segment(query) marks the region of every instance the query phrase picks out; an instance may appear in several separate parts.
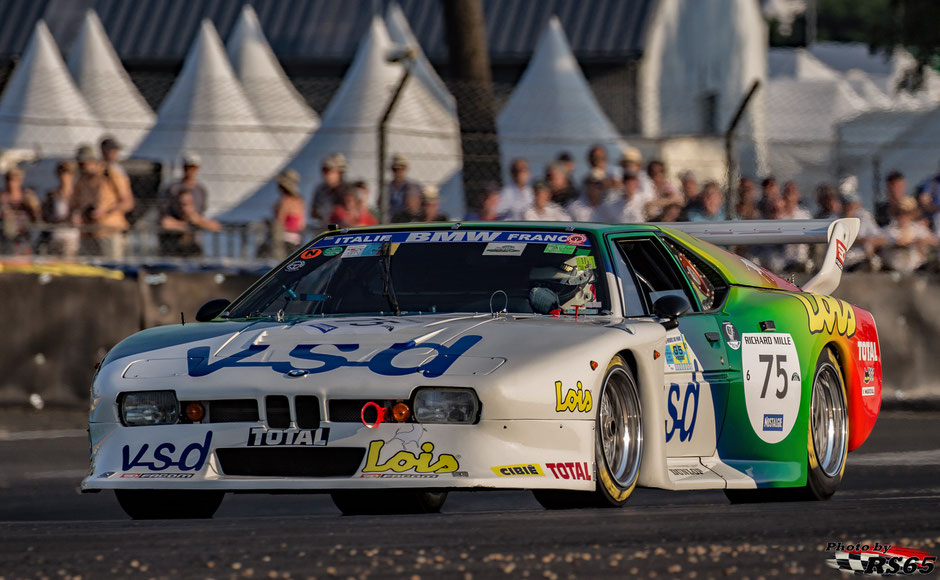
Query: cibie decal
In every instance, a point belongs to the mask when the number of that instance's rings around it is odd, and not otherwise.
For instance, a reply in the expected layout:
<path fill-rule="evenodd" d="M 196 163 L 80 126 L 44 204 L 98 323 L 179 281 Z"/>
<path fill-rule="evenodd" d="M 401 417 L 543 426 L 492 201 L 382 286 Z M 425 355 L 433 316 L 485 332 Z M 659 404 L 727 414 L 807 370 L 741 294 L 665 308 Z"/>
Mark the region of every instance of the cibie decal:
<path fill-rule="evenodd" d="M 177 453 L 177 446 L 172 443 L 162 443 L 155 446 L 152 451 L 150 443 L 144 443 L 140 448 L 135 450 L 130 445 L 124 445 L 122 451 L 122 471 L 128 471 L 135 468 L 144 468 L 150 471 L 161 471 L 171 468 L 175 468 L 181 471 L 200 471 L 208 458 L 213 432 L 209 431 L 206 435 L 203 443 L 194 443 L 190 444 Z"/>
<path fill-rule="evenodd" d="M 591 481 L 591 472 L 586 462 L 570 462 L 562 463 L 547 463 L 545 464 L 555 478 L 569 480 L 569 479 Z"/>
<path fill-rule="evenodd" d="M 365 468 L 361 469 L 363 473 L 385 472 L 390 471 L 398 473 L 413 470 L 417 473 L 448 473 L 456 471 L 459 467 L 459 461 L 451 454 L 439 454 L 435 460 L 434 455 L 435 445 L 429 441 L 420 445 L 421 452 L 416 454 L 406 450 L 399 451 L 383 462 L 381 459 L 383 447 L 387 444 L 384 440 L 370 442 Z"/>
<path fill-rule="evenodd" d="M 783 333 L 745 333 L 742 337 L 742 360 L 745 400 L 749 421 L 754 431 L 760 439 L 768 443 L 777 443 L 785 439 L 795 424 L 799 411 L 802 390 L 799 359 L 791 335 Z"/>
<path fill-rule="evenodd" d="M 738 350 L 741 345 L 741 339 L 740 334 L 734 325 L 728 321 L 724 321 L 722 324 L 722 329 L 726 343 L 731 350 Z"/>
<path fill-rule="evenodd" d="M 498 476 L 545 476 L 544 472 L 538 464 L 522 464 L 518 465 L 495 466 L 490 469 Z"/>
<path fill-rule="evenodd" d="M 592 411 L 593 405 L 592 395 L 589 389 L 583 389 L 581 381 L 577 381 L 577 389 L 568 389 L 566 394 L 562 397 L 562 381 L 555 381 L 556 405 L 555 412 L 572 412 L 576 411 L 585 412 Z"/>
<path fill-rule="evenodd" d="M 665 421 L 665 437 L 667 444 L 678 433 L 680 443 L 690 441 L 693 436 L 697 415 L 701 388 L 698 382 L 688 382 L 683 396 L 679 385 L 675 383 L 670 385 L 667 394 L 667 417 Z"/>
<path fill-rule="evenodd" d="M 269 429 L 262 427 L 252 427 L 249 431 L 248 446 L 323 446 L 328 444 L 330 428 L 308 429 Z"/>
<path fill-rule="evenodd" d="M 877 362 L 878 359 L 876 343 L 873 341 L 860 341 L 857 343 L 858 353 L 858 360 L 864 362 Z"/>
<path fill-rule="evenodd" d="M 268 349 L 270 345 L 251 345 L 246 349 L 209 363 L 211 347 L 205 346 L 195 347 L 188 350 L 188 374 L 192 377 L 202 377 L 226 368 L 269 368 L 276 373 L 285 374 L 293 370 L 303 370 L 310 374 L 324 373 L 344 367 L 364 367 L 376 374 L 386 376 L 401 376 L 419 373 L 428 378 L 438 377 L 444 374 L 456 360 L 482 339 L 480 335 L 466 335 L 458 339 L 450 346 L 426 342 L 418 344 L 413 341 L 394 344 L 365 361 L 349 360 L 345 355 L 314 351 L 319 348 L 330 348 L 341 353 L 355 353 L 361 346 L 357 344 L 338 344 L 334 345 L 302 344 L 295 347 L 289 354 L 289 358 L 320 363 L 318 367 L 296 367 L 289 361 L 275 361 L 271 360 L 251 361 L 245 360 Z M 433 350 L 437 354 L 417 366 L 401 367 L 393 364 L 397 356 L 409 350 Z"/>
<path fill-rule="evenodd" d="M 849 303 L 831 297 L 804 293 L 805 294 L 791 294 L 803 304 L 808 317 L 808 327 L 811 334 L 821 333 L 838 334 L 850 338 L 855 335 L 857 323 L 853 307 Z"/>

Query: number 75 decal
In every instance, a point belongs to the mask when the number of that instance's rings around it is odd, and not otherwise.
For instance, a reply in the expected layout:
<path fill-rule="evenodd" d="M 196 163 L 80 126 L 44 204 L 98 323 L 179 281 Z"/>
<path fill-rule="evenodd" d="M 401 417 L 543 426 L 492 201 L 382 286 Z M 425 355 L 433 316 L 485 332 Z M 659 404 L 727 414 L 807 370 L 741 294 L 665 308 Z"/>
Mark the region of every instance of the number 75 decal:
<path fill-rule="evenodd" d="M 792 429 L 799 412 L 801 395 L 800 363 L 792 337 L 784 333 L 745 333 L 742 337 L 742 364 L 744 375 L 744 396 L 749 420 L 756 435 L 766 443 L 777 443 L 785 439 Z"/>

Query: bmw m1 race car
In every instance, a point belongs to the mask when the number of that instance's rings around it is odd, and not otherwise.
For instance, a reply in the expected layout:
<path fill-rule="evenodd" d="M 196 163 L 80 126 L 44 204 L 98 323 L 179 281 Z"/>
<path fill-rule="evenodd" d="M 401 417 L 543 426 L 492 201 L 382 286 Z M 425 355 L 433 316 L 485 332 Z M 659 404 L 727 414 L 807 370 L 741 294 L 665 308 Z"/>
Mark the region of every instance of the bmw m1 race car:
<path fill-rule="evenodd" d="M 133 335 L 113 348 L 100 366 L 92 387 L 90 419 L 91 461 L 83 491 L 114 490 L 122 507 L 133 518 L 212 517 L 227 492 L 328 492 L 343 513 L 439 511 L 449 490 L 527 489 L 547 508 L 623 505 L 637 486 L 675 490 L 722 489 L 732 501 L 829 498 L 841 484 L 848 453 L 866 441 L 880 410 L 882 371 L 876 326 L 870 313 L 828 295 L 839 285 L 843 256 L 857 235 L 858 219 L 832 221 L 731 222 L 666 226 L 551 223 L 412 224 L 325 232 L 255 283 L 235 301 L 213 300 L 201 307 L 196 323 L 153 328 Z M 801 288 L 714 244 L 828 243 L 820 272 Z"/>

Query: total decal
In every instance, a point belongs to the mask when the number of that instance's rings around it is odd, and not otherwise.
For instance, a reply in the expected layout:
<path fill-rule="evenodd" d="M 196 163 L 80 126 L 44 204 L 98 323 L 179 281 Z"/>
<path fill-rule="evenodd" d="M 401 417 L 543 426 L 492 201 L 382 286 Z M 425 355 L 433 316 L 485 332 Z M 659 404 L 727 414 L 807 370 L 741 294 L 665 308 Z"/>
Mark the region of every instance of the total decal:
<path fill-rule="evenodd" d="M 799 410 L 802 393 L 802 383 L 798 355 L 791 335 L 786 333 L 745 333 L 742 337 L 742 368 L 744 375 L 744 387 L 745 401 L 749 420 L 754 431 L 760 439 L 768 443 L 777 443 L 785 439 L 795 424 Z"/>
<path fill-rule="evenodd" d="M 342 354 L 322 352 L 323 349 L 331 349 L 340 353 L 354 353 L 360 349 L 360 344 L 299 344 L 289 352 L 289 358 L 321 363 L 313 367 L 298 367 L 289 361 L 262 360 L 258 361 L 245 360 L 268 349 L 270 345 L 250 345 L 243 350 L 210 362 L 210 346 L 192 347 L 187 353 L 188 373 L 190 377 L 202 377 L 224 369 L 267 368 L 279 374 L 286 374 L 292 371 L 302 371 L 307 374 L 316 374 L 328 372 L 344 367 L 364 367 L 376 374 L 386 376 L 401 376 L 419 373 L 426 377 L 432 378 L 442 376 L 456 360 L 482 339 L 480 335 L 464 335 L 448 346 L 442 344 L 425 342 L 418 344 L 413 341 L 393 344 L 365 361 L 351 360 Z M 417 349 L 428 349 L 436 351 L 437 355 L 417 366 L 401 367 L 394 364 L 394 358 L 405 352 Z"/>
<path fill-rule="evenodd" d="M 589 467 L 587 462 L 567 462 L 563 463 L 560 462 L 556 463 L 546 463 L 545 465 L 556 479 L 573 480 L 579 480 L 592 481 L 592 471 Z"/>
<path fill-rule="evenodd" d="M 435 452 L 435 443 L 422 440 L 427 430 L 421 425 L 413 424 L 398 429 L 393 437 L 387 441 L 377 440 L 370 442 L 364 466 L 360 478 L 404 478 L 408 477 L 427 478 L 436 478 L 439 474 L 456 473 L 459 468 L 458 458 L 451 454 Z"/>
<path fill-rule="evenodd" d="M 811 334 L 824 333 L 837 334 L 850 338 L 855 335 L 857 328 L 857 321 L 853 307 L 847 302 L 831 297 L 805 293 L 791 295 L 802 303 L 808 316 L 808 328 Z"/>
<path fill-rule="evenodd" d="M 306 429 L 271 429 L 264 427 L 253 427 L 249 429 L 248 446 L 324 446 L 328 444 L 330 428 Z"/>
<path fill-rule="evenodd" d="M 209 455 L 213 432 L 208 431 L 202 444 L 195 442 L 179 449 L 176 444 L 167 442 L 156 444 L 144 443 L 138 447 L 124 445 L 122 449 L 122 471 L 126 472 L 136 468 L 143 468 L 149 471 L 158 472 L 173 468 L 183 472 L 198 472 L 203 468 Z"/>
<path fill-rule="evenodd" d="M 591 391 L 583 388 L 581 381 L 577 381 L 576 389 L 569 388 L 566 394 L 562 395 L 562 381 L 555 381 L 555 412 L 590 412 L 593 408 L 593 401 Z"/>
<path fill-rule="evenodd" d="M 879 542 L 847 542 L 833 541 L 826 544 L 825 551 L 828 555 L 827 566 L 842 571 L 851 572 L 857 575 L 882 575 L 897 576 L 917 574 L 930 574 L 936 568 L 937 556 L 915 549 Z"/>
<path fill-rule="evenodd" d="M 876 341 L 858 341 L 857 346 L 858 360 L 862 362 L 878 362 L 879 358 L 878 358 Z"/>

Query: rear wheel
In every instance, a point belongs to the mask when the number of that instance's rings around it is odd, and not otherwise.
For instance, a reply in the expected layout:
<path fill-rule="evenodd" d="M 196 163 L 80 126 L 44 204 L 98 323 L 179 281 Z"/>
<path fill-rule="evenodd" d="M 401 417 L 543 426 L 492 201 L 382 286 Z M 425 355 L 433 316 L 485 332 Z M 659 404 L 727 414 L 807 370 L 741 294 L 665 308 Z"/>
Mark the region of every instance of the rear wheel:
<path fill-rule="evenodd" d="M 368 491 L 337 491 L 331 493 L 331 498 L 338 509 L 345 515 L 370 515 L 439 513 L 447 497 L 447 491 L 436 492 L 423 490 L 370 490 Z"/>
<path fill-rule="evenodd" d="M 595 441 L 596 489 L 592 492 L 583 492 L 552 490 L 537 490 L 533 492 L 540 504 L 547 509 L 566 509 L 584 507 L 619 507 L 625 503 L 636 486 L 643 447 L 642 420 L 639 392 L 631 370 L 620 356 L 615 356 L 608 366 L 602 389 L 596 416 Z"/>
<path fill-rule="evenodd" d="M 845 383 L 837 360 L 832 350 L 826 347 L 820 355 L 815 368 L 810 407 L 810 422 L 808 440 L 807 484 L 798 488 L 778 488 L 754 490 L 726 490 L 726 495 L 732 503 L 748 503 L 764 501 L 797 501 L 830 499 L 841 483 L 847 459 L 849 430 Z"/>
<path fill-rule="evenodd" d="M 116 497 L 124 512 L 133 519 L 141 520 L 160 519 L 207 519 L 212 518 L 224 499 L 224 492 L 218 491 L 144 490 L 115 490 Z"/>

